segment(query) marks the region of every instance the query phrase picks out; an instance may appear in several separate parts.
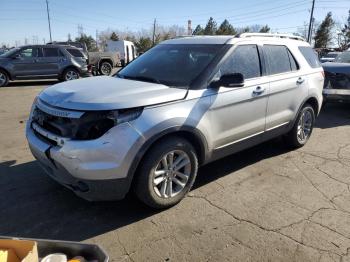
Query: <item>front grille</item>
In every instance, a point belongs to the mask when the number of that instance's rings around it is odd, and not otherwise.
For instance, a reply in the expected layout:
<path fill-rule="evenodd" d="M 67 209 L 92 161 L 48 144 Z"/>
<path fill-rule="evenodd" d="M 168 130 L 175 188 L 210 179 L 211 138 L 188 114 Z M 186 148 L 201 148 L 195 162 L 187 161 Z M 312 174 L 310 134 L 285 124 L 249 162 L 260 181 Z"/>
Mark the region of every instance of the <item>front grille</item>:
<path fill-rule="evenodd" d="M 95 139 L 101 136 L 114 126 L 114 120 L 109 118 L 108 111 L 85 112 L 80 118 L 72 118 L 53 115 L 43 111 L 39 107 L 35 107 L 33 114 L 33 122 L 40 126 L 42 128 L 51 133 L 60 137 L 69 138 L 67 139 L 84 140 Z"/>

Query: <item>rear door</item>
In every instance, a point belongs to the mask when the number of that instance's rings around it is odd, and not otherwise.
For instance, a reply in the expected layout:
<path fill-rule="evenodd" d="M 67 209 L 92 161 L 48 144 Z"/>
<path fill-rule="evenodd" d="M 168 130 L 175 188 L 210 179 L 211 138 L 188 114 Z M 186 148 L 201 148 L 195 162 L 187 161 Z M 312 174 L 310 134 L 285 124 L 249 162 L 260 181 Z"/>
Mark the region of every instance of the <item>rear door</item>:
<path fill-rule="evenodd" d="M 224 61 L 215 77 L 218 78 L 224 74 L 239 73 L 244 74 L 245 82 L 244 86 L 235 88 L 221 87 L 217 90 L 217 94 L 212 96 L 212 104 L 210 111 L 211 128 L 213 133 L 213 143 L 215 149 L 223 149 L 226 147 L 251 138 L 258 141 L 265 128 L 265 119 L 268 97 L 268 88 L 269 84 L 267 79 L 263 76 L 262 69 L 262 61 L 256 44 L 246 44 L 244 45 L 238 45 Z"/>
<path fill-rule="evenodd" d="M 267 63 L 267 71 L 270 84 L 270 93 L 267 110 L 266 119 L 266 131 L 270 131 L 277 128 L 285 126 L 293 120 L 302 100 L 308 95 L 307 78 L 300 73 L 299 66 L 294 56 L 288 48 L 284 45 L 264 44 L 263 47 L 265 56 Z"/>
<path fill-rule="evenodd" d="M 43 74 L 49 76 L 56 76 L 59 74 L 60 70 L 60 63 L 64 62 L 65 57 L 63 53 L 56 47 L 46 46 L 42 48 L 42 50 L 43 56 L 38 59 L 38 63 L 41 65 Z"/>

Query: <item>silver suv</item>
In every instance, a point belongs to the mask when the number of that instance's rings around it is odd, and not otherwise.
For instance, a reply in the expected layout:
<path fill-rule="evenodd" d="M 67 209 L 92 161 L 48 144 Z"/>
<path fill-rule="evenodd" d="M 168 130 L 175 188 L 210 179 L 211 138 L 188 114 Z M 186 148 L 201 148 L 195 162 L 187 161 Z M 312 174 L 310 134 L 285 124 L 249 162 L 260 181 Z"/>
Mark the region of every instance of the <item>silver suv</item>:
<path fill-rule="evenodd" d="M 63 81 L 78 79 L 81 76 L 89 76 L 88 63 L 87 56 L 83 54 L 80 50 L 72 46 L 50 45 L 28 45 L 12 49 L 4 54 L 0 55 L 0 87 L 8 85 L 9 80 L 49 79 L 57 78 Z"/>
<path fill-rule="evenodd" d="M 141 201 L 154 208 L 165 208 L 178 203 L 190 190 L 195 180 L 199 166 L 281 135 L 285 137 L 286 142 L 293 147 L 302 147 L 309 139 L 322 102 L 323 71 L 315 54 L 307 42 L 295 36 L 243 34 L 239 36 L 211 36 L 187 37 L 165 41 L 144 54 L 123 69 L 113 77 L 104 76 L 62 83 L 47 88 L 35 99 L 27 126 L 26 134 L 32 153 L 47 173 L 54 179 L 87 200 L 108 200 L 121 199 L 132 188 Z"/>

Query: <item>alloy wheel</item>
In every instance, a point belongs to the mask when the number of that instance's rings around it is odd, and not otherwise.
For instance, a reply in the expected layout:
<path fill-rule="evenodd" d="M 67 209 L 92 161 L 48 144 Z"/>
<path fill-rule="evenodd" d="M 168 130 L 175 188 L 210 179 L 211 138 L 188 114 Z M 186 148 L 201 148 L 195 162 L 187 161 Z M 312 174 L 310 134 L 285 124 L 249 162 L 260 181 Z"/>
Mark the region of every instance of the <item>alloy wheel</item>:
<path fill-rule="evenodd" d="M 305 143 L 308 139 L 311 133 L 312 129 L 313 121 L 312 112 L 309 111 L 311 110 L 304 110 L 299 120 L 297 130 L 297 138 L 300 143 Z"/>
<path fill-rule="evenodd" d="M 4 73 L 0 72 L 0 86 L 4 85 L 6 83 L 7 79 L 6 75 Z"/>
<path fill-rule="evenodd" d="M 192 170 L 190 158 L 189 158 L 188 154 L 181 150 L 176 150 L 166 153 L 152 170 L 153 184 L 153 188 L 155 192 L 159 197 L 164 198 L 170 198 L 175 196 L 181 192 L 186 186 L 190 176 Z"/>
<path fill-rule="evenodd" d="M 75 71 L 71 70 L 73 71 L 68 71 L 66 74 L 65 80 L 66 79 L 67 81 L 71 80 L 74 80 L 79 78 L 79 74 Z"/>

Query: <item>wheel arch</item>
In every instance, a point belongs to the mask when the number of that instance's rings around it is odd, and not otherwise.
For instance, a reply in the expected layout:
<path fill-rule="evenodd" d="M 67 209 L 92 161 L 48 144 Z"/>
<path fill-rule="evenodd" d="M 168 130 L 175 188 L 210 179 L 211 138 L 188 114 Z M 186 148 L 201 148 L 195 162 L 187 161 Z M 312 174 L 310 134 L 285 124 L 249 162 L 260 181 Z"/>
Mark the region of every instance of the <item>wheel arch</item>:
<path fill-rule="evenodd" d="M 163 131 L 151 137 L 141 148 L 136 156 L 131 163 L 130 168 L 128 172 L 129 181 L 133 181 L 134 176 L 137 172 L 137 170 L 142 160 L 147 153 L 158 143 L 165 139 L 172 137 L 180 137 L 186 139 L 193 146 L 196 151 L 198 157 L 198 161 L 199 165 L 203 164 L 207 158 L 208 146 L 205 138 L 201 131 L 192 127 L 183 126 L 179 127 L 173 127 Z"/>
<path fill-rule="evenodd" d="M 113 67 L 114 67 L 112 59 L 108 58 L 101 58 L 98 63 L 99 67 L 100 69 L 100 67 L 103 62 L 107 62 L 111 64 L 112 66 Z"/>
<path fill-rule="evenodd" d="M 13 80 L 13 78 L 9 71 L 6 69 L 2 67 L 0 67 L 0 70 L 4 71 L 7 75 L 9 79 L 9 80 Z"/>

